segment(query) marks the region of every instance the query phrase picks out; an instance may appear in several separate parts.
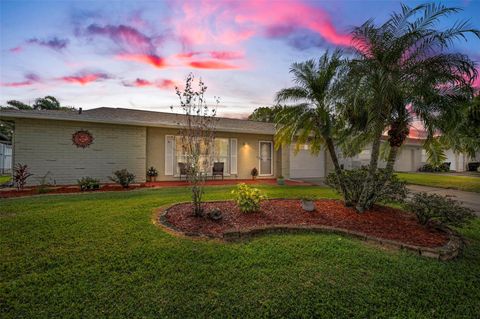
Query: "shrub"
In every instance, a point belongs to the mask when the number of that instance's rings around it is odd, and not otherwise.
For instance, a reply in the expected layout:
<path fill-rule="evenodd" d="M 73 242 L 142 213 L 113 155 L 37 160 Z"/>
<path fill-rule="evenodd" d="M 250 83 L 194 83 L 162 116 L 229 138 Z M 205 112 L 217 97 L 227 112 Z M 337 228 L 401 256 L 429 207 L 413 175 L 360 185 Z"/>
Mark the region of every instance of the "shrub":
<path fill-rule="evenodd" d="M 48 187 L 52 185 L 52 178 L 50 177 L 51 173 L 49 170 L 46 174 L 38 178 L 39 184 L 37 191 L 39 194 L 48 193 L 49 191 Z"/>
<path fill-rule="evenodd" d="M 460 227 L 470 220 L 474 218 L 473 210 L 465 207 L 461 206 L 459 202 L 451 199 L 447 197 L 436 194 L 416 193 L 407 205 L 408 209 L 415 213 L 418 219 L 421 224 L 426 224 L 432 221 L 436 221 L 444 225 L 456 226 Z"/>
<path fill-rule="evenodd" d="M 260 207 L 260 202 L 266 198 L 266 197 L 259 189 L 251 187 L 243 183 L 238 184 L 236 189 L 232 191 L 234 198 L 235 203 L 237 204 L 241 212 L 247 213 L 259 211 Z"/>
<path fill-rule="evenodd" d="M 252 179 L 256 179 L 254 178 L 258 176 L 258 172 L 257 168 L 253 168 L 251 171 L 251 173 Z"/>
<path fill-rule="evenodd" d="M 158 172 L 152 165 L 147 171 L 147 176 L 151 177 L 155 177 L 158 176 Z"/>
<path fill-rule="evenodd" d="M 97 179 L 90 177 L 83 177 L 77 181 L 81 191 L 98 190 L 100 187 L 100 181 Z"/>
<path fill-rule="evenodd" d="M 439 165 L 440 166 L 435 166 L 431 164 L 425 164 L 418 169 L 421 172 L 449 172 L 450 170 L 450 162 L 446 162 Z"/>
<path fill-rule="evenodd" d="M 26 184 L 28 178 L 34 174 L 29 173 L 29 169 L 27 165 L 23 165 L 19 163 L 15 166 L 14 170 L 13 179 L 16 186 L 18 190 L 23 190 Z"/>
<path fill-rule="evenodd" d="M 128 188 L 130 184 L 134 182 L 135 178 L 135 175 L 131 173 L 126 169 L 121 169 L 123 170 L 118 170 L 112 173 L 115 175 L 113 177 L 109 177 L 109 179 L 118 184 L 119 184 L 124 188 Z"/>
<path fill-rule="evenodd" d="M 408 193 L 405 182 L 401 181 L 394 175 L 389 176 L 384 169 L 378 169 L 374 176 L 373 191 L 368 199 L 367 198 L 368 207 L 378 202 L 403 202 L 405 199 Z M 342 170 L 341 178 L 344 180 L 347 192 L 346 197 L 344 200 L 354 206 L 359 201 L 368 172 L 367 167 L 361 167 L 363 168 L 348 170 Z M 341 193 L 341 188 L 335 173 L 330 173 L 326 179 L 325 183 L 333 188 L 338 192 Z"/>
<path fill-rule="evenodd" d="M 480 162 L 469 162 L 467 165 L 467 170 L 470 171 L 477 171 L 480 167 Z"/>

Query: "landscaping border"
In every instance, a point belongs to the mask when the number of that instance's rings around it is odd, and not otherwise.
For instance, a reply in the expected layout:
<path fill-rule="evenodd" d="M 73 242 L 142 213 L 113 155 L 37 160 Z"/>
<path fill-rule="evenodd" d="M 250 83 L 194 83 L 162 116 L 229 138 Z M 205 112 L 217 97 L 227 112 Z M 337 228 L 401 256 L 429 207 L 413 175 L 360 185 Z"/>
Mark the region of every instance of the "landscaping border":
<path fill-rule="evenodd" d="M 152 222 L 174 236 L 186 237 L 195 239 L 216 240 L 224 242 L 239 242 L 247 240 L 260 235 L 279 233 L 299 233 L 303 232 L 326 233 L 331 233 L 341 235 L 345 235 L 385 247 L 390 249 L 411 251 L 421 256 L 444 261 L 456 258 L 459 254 L 463 246 L 463 239 L 455 232 L 448 227 L 436 226 L 442 231 L 446 232 L 449 238 L 448 242 L 444 245 L 440 247 L 426 247 L 413 245 L 391 240 L 367 235 L 361 232 L 353 231 L 346 229 L 323 225 L 283 225 L 279 224 L 257 227 L 253 227 L 242 230 L 225 231 L 221 237 L 193 232 L 185 232 L 177 228 L 168 221 L 166 216 L 171 208 L 189 202 L 181 202 L 169 206 L 156 209 L 152 218 Z"/>

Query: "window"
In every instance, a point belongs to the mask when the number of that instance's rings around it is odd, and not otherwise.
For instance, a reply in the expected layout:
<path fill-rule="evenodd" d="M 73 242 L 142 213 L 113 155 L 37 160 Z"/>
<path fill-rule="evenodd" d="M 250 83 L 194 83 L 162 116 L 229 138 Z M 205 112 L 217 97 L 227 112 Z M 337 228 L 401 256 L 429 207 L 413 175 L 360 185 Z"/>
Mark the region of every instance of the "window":
<path fill-rule="evenodd" d="M 230 173 L 230 140 L 227 138 L 215 138 L 212 146 L 210 152 L 207 152 L 205 145 L 201 144 L 201 153 L 206 155 L 199 156 L 200 166 L 202 171 L 210 174 L 212 170 L 213 162 L 224 162 L 224 174 L 227 175 Z M 183 162 L 187 162 L 187 155 L 183 146 L 181 136 L 175 136 L 175 175 L 179 175 L 179 168 L 178 163 Z"/>

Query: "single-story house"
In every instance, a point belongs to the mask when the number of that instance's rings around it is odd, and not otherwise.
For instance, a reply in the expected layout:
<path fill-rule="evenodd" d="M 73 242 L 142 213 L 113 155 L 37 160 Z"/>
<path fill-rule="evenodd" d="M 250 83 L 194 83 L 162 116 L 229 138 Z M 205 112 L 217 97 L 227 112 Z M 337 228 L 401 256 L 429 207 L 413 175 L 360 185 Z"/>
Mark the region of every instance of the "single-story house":
<path fill-rule="evenodd" d="M 137 182 L 144 182 L 146 178 L 146 170 L 152 166 L 158 170 L 158 181 L 179 179 L 179 165 L 184 159 L 179 132 L 180 114 L 117 108 L 107 108 L 103 107 L 84 111 L 10 110 L 0 110 L 0 119 L 14 121 L 15 125 L 13 141 L 13 163 L 27 164 L 34 175 L 40 177 L 48 173 L 56 184 L 75 184 L 80 177 L 90 176 L 107 183 L 113 171 L 124 168 L 135 174 Z M 295 154 L 293 145 L 275 149 L 274 140 L 275 129 L 273 124 L 239 119 L 219 118 L 217 122 L 214 146 L 214 161 L 224 163 L 224 178 L 237 179 L 250 179 L 252 168 L 258 168 L 259 178 L 273 178 L 281 175 L 287 178 L 322 178 L 333 169 L 330 157 L 324 150 L 317 155 L 310 154 L 309 145 L 302 145 L 299 152 Z M 412 139 L 403 147 L 395 168 L 399 171 L 415 171 L 423 164 L 421 141 Z M 342 159 L 345 169 L 366 164 L 369 158 L 369 150 L 367 149 L 353 158 Z M 31 184 L 36 183 L 35 179 L 29 179 Z M 455 167 L 464 167 L 464 162 Z"/>
<path fill-rule="evenodd" d="M 13 162 L 27 164 L 36 177 L 44 176 L 48 172 L 56 184 L 75 184 L 80 177 L 89 176 L 108 183 L 113 171 L 125 168 L 136 175 L 136 182 L 144 182 L 146 178 L 146 170 L 152 166 L 158 170 L 158 181 L 179 179 L 179 162 L 184 161 L 179 133 L 179 121 L 182 115 L 171 113 L 146 111 L 118 108 L 97 108 L 80 112 L 68 111 L 28 110 L 0 110 L 0 119 L 14 121 L 15 125 L 13 141 Z M 292 147 L 282 148 L 277 151 L 274 147 L 274 136 L 275 130 L 273 124 L 237 119 L 219 118 L 216 125 L 214 161 L 223 162 L 225 178 L 242 179 L 250 179 L 252 168 L 258 168 L 258 178 L 272 178 L 282 175 L 288 178 L 317 177 L 324 177 L 327 170 L 328 159 L 322 151 L 317 157 L 310 154 L 306 145 L 296 156 Z M 33 177 L 29 183 L 36 183 Z"/>

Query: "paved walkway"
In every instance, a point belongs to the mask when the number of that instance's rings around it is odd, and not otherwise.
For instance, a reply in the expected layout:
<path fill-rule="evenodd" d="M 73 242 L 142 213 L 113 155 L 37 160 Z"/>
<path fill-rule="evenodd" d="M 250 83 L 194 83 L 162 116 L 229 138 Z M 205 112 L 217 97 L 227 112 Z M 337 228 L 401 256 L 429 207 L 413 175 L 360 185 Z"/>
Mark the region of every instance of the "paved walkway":
<path fill-rule="evenodd" d="M 447 195 L 452 197 L 452 199 L 462 202 L 465 207 L 469 207 L 475 211 L 477 216 L 480 216 L 480 193 L 470 192 L 451 189 L 439 188 L 431 187 L 427 186 L 413 185 L 407 185 L 408 189 L 412 192 L 420 192 L 433 193 L 445 196 Z"/>

